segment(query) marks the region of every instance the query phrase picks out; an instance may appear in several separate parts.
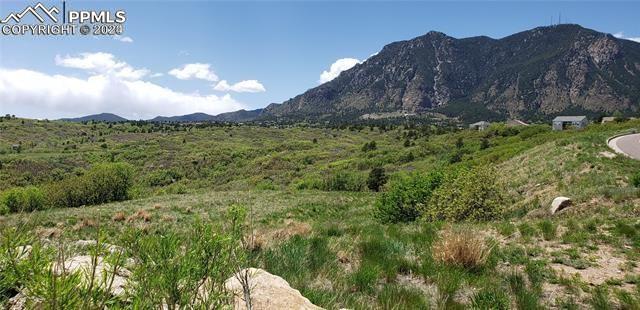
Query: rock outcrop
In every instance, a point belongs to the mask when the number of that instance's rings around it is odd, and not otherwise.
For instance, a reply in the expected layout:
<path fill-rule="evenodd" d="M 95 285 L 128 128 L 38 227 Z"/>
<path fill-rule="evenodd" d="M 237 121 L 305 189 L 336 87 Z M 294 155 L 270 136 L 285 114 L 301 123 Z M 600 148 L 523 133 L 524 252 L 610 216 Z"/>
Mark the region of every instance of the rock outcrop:
<path fill-rule="evenodd" d="M 259 117 L 282 119 L 341 119 L 356 118 L 366 114 L 399 112 L 406 113 L 437 112 L 470 120 L 521 118 L 525 119 L 545 117 L 560 113 L 610 113 L 617 111 L 634 112 L 640 108 L 640 44 L 574 25 L 565 24 L 547 27 L 540 27 L 498 39 L 483 36 L 459 39 L 434 31 L 413 39 L 388 44 L 380 52 L 341 74 L 334 79 L 280 104 L 270 104 Z"/>
<path fill-rule="evenodd" d="M 250 296 L 253 309 L 258 310 L 286 309 L 299 310 L 316 310 L 321 308 L 313 304 L 297 290 L 290 287 L 289 283 L 279 276 L 273 275 L 261 269 L 252 268 L 248 268 L 240 271 L 225 282 L 225 287 L 234 294 L 234 309 L 241 310 L 247 309 L 243 291 L 243 287 L 238 278 L 243 274 L 247 274 L 248 284 L 250 291 Z"/>
<path fill-rule="evenodd" d="M 556 197 L 552 202 L 549 211 L 552 215 L 563 209 L 567 208 L 567 207 L 571 206 L 572 202 L 570 198 L 566 197 Z"/>

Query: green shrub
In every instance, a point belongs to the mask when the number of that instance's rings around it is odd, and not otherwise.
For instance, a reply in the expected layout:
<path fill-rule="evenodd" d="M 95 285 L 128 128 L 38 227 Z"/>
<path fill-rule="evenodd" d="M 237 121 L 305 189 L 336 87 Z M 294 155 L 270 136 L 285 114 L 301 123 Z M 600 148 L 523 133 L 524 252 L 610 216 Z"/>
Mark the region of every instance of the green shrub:
<path fill-rule="evenodd" d="M 442 182 L 443 185 L 434 190 L 429 202 L 421 207 L 422 214 L 429 220 L 463 221 L 467 220 L 476 221 L 483 221 L 495 219 L 501 216 L 503 211 L 503 199 L 497 183 L 497 174 L 491 169 L 484 168 L 468 169 L 464 168 L 456 173 L 449 173 Z"/>
<path fill-rule="evenodd" d="M 44 195 L 39 188 L 32 186 L 26 187 L 19 187 L 11 189 L 5 192 L 0 199 L 0 205 L 4 205 L 4 209 L 9 212 L 29 212 L 43 209 L 45 205 L 45 200 Z M 0 214 L 4 213 L 1 206 L 0 208 Z"/>
<path fill-rule="evenodd" d="M 130 231 L 125 237 L 129 246 L 128 250 L 137 263 L 131 270 L 132 287 L 131 298 L 132 308 L 141 309 L 151 309 L 163 304 L 175 305 L 175 308 L 220 309 L 229 299 L 230 294 L 224 288 L 224 281 L 231 274 L 236 271 L 238 266 L 243 266 L 244 258 L 242 252 L 237 248 L 239 243 L 237 237 L 231 234 L 219 234 L 213 225 L 197 223 L 192 228 L 194 233 L 182 235 L 169 230 L 156 234 L 145 234 L 135 230 Z M 197 298 L 200 296 L 207 296 L 207 298 Z"/>
<path fill-rule="evenodd" d="M 387 182 L 387 177 L 385 174 L 384 168 L 378 167 L 371 169 L 367 181 L 367 185 L 370 190 L 378 192 L 382 186 Z"/>
<path fill-rule="evenodd" d="M 640 187 L 640 172 L 637 173 L 631 176 L 630 180 L 632 185 L 635 187 Z"/>
<path fill-rule="evenodd" d="M 85 205 L 92 205 L 105 203 L 115 201 L 122 201 L 129 198 L 128 191 L 132 184 L 132 178 L 133 170 L 130 165 L 121 163 L 110 163 L 108 164 L 100 164 L 93 166 L 85 175 L 71 177 L 56 183 L 50 184 L 47 188 L 48 203 L 52 207 L 64 208 L 65 207 L 77 207 Z"/>
<path fill-rule="evenodd" d="M 420 216 L 419 206 L 428 202 L 434 190 L 439 187 L 444 176 L 438 172 L 433 172 L 428 174 L 415 174 L 401 178 L 397 181 L 391 184 L 389 191 L 384 193 L 378 200 L 375 205 L 375 215 L 377 219 L 384 223 L 408 222 L 413 221 Z"/>

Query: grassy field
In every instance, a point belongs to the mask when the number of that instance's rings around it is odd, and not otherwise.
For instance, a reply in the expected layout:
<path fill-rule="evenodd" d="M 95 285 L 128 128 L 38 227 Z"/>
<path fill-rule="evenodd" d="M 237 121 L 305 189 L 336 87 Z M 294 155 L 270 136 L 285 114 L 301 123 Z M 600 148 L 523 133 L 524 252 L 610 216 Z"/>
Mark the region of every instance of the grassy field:
<path fill-rule="evenodd" d="M 15 228 L 34 242 L 90 240 L 100 234 L 107 243 L 129 248 L 131 230 L 144 236 L 172 235 L 189 236 L 200 222 L 211 223 L 217 232 L 228 230 L 229 212 L 240 205 L 248 212 L 243 233 L 251 238 L 245 264 L 281 276 L 315 304 L 328 309 L 348 308 L 359 309 L 465 309 L 526 309 L 549 308 L 639 309 L 640 303 L 640 192 L 631 181 L 640 169 L 640 162 L 619 156 L 611 158 L 605 138 L 640 126 L 640 120 L 592 126 L 582 131 L 551 132 L 548 125 L 512 128 L 498 125 L 485 132 L 461 130 L 443 132 L 434 127 L 352 128 L 339 129 L 296 126 L 282 128 L 251 126 L 185 126 L 138 124 L 80 124 L 14 119 L 0 122 L 0 191 L 27 185 L 44 186 L 80 174 L 95 164 L 105 162 L 127 162 L 135 169 L 129 200 L 76 208 L 57 208 L 0 216 L 0 228 L 4 232 Z M 503 215 L 492 220 L 451 222 L 419 220 L 405 223 L 382 223 L 375 218 L 377 200 L 405 175 L 454 170 L 463 167 L 491 167 L 503 196 Z M 375 167 L 381 167 L 390 178 L 378 193 L 367 188 L 367 175 Z M 551 217 L 546 210 L 555 196 L 571 197 L 574 205 Z M 5 287 L 0 298 L 0 304 L 6 302 L 18 289 Z M 113 307 L 133 307 L 126 297 L 118 297 Z M 0 266 L 6 268 L 7 256 L 0 255 Z"/>

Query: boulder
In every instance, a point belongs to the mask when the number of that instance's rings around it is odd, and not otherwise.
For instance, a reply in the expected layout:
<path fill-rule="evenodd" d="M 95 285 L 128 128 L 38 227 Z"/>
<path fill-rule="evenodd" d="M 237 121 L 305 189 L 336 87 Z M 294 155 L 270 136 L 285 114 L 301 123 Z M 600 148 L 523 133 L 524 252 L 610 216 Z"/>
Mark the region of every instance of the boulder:
<path fill-rule="evenodd" d="M 67 273 L 80 272 L 85 278 L 91 276 L 92 260 L 92 256 L 86 255 L 77 256 L 67 259 L 64 264 L 64 269 Z M 127 269 L 120 267 L 117 273 L 113 277 L 113 283 L 110 289 L 111 294 L 115 296 L 122 296 L 125 292 L 125 288 L 127 284 L 130 273 Z M 109 263 L 105 262 L 101 256 L 97 258 L 96 272 L 97 282 L 104 286 L 103 277 L 107 277 L 106 279 L 111 280 L 113 268 Z M 60 264 L 54 264 L 53 268 L 56 273 L 60 273 L 64 270 Z"/>
<path fill-rule="evenodd" d="M 313 304 L 297 290 L 290 287 L 287 281 L 280 277 L 269 273 L 262 269 L 248 268 L 240 271 L 235 275 L 225 281 L 225 287 L 234 294 L 234 309 L 247 309 L 244 298 L 243 289 L 241 283 L 238 279 L 240 275 L 247 274 L 250 290 L 250 295 L 253 309 L 257 310 L 268 309 L 292 309 L 299 310 L 306 309 L 313 310 L 321 308 Z"/>
<path fill-rule="evenodd" d="M 572 202 L 570 198 L 566 197 L 556 197 L 552 202 L 549 210 L 552 215 L 559 211 L 568 207 L 571 206 Z"/>

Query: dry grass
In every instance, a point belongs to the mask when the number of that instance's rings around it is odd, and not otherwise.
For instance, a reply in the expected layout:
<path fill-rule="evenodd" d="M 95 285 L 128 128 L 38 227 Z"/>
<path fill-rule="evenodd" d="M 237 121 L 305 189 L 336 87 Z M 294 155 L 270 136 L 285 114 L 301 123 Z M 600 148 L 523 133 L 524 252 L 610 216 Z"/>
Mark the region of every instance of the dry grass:
<path fill-rule="evenodd" d="M 469 269 L 474 269 L 482 267 L 485 263 L 492 249 L 486 243 L 482 236 L 468 229 L 458 229 L 460 230 L 447 229 L 441 233 L 440 239 L 433 245 L 432 251 L 433 259 L 444 264 L 463 267 Z"/>
<path fill-rule="evenodd" d="M 97 224 L 96 220 L 89 218 L 83 218 L 82 220 L 73 226 L 73 230 L 77 231 L 81 230 L 85 228 L 96 227 L 98 226 L 98 222 Z"/>
<path fill-rule="evenodd" d="M 134 222 L 138 220 L 142 220 L 145 222 L 150 222 L 152 218 L 152 216 L 148 211 L 144 210 L 138 210 L 136 213 L 127 218 L 127 221 L 130 222 Z"/>
<path fill-rule="evenodd" d="M 124 212 L 116 212 L 112 217 L 112 221 L 116 222 L 120 222 L 126 220 L 126 216 Z"/>

